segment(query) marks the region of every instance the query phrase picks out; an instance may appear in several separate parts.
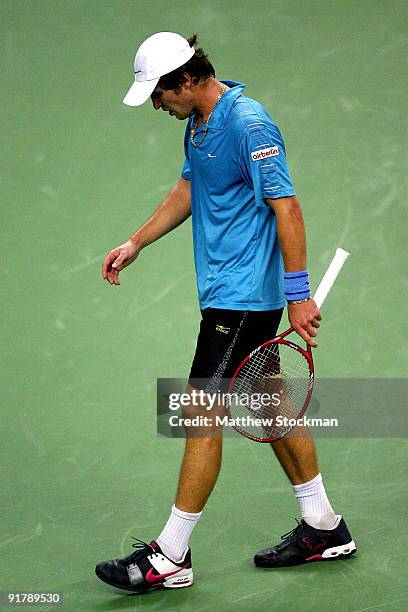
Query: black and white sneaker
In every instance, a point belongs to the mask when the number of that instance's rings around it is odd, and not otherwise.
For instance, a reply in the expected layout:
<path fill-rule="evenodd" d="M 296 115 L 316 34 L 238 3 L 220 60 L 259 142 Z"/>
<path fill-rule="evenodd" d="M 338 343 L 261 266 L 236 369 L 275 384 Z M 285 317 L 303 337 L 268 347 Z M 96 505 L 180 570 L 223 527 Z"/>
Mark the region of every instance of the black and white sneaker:
<path fill-rule="evenodd" d="M 163 588 L 181 588 L 193 585 L 193 574 L 191 562 L 191 552 L 188 548 L 182 560 L 176 563 L 167 557 L 161 550 L 157 542 L 153 541 L 148 544 L 144 541 L 133 538 L 137 542 L 131 545 L 138 550 L 125 557 L 101 562 L 95 568 L 96 575 L 104 582 L 114 587 L 138 593 L 143 593 L 151 590 Z"/>
<path fill-rule="evenodd" d="M 341 518 L 337 527 L 331 530 L 321 530 L 313 528 L 303 520 L 291 531 L 281 536 L 282 542 L 275 546 L 259 551 L 254 558 L 255 565 L 261 567 L 283 567 L 297 565 L 313 561 L 321 561 L 341 559 L 345 559 L 356 552 L 356 546 L 350 534 L 343 518 Z"/>

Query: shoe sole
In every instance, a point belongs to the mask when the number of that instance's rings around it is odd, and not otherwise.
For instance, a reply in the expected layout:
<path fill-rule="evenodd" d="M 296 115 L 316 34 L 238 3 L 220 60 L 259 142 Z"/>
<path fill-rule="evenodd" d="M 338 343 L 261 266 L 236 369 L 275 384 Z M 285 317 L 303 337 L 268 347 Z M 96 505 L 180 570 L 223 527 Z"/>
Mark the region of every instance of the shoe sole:
<path fill-rule="evenodd" d="M 173 576 L 165 578 L 163 582 L 146 586 L 146 588 L 142 588 L 132 587 L 131 585 L 127 586 L 120 585 L 107 580 L 104 576 L 100 575 L 95 569 L 95 573 L 100 580 L 109 585 L 115 588 L 137 594 L 143 594 L 152 591 L 165 588 L 183 588 L 194 585 L 194 576 L 192 570 L 189 574 Z"/>
<path fill-rule="evenodd" d="M 291 563 L 282 564 L 278 564 L 271 562 L 259 560 L 258 562 L 254 558 L 254 564 L 258 567 L 274 568 L 289 567 L 319 561 L 330 561 L 343 560 L 348 558 L 355 554 L 358 551 L 353 540 L 349 544 L 343 545 L 327 549 L 321 554 L 312 555 L 309 557 L 303 560 Z"/>

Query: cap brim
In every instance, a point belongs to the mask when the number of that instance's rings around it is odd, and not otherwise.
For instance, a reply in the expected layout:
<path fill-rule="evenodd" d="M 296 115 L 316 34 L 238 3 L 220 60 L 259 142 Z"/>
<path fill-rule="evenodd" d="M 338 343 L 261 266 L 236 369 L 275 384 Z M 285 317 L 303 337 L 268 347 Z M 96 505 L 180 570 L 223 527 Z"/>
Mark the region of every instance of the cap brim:
<path fill-rule="evenodd" d="M 130 106 L 139 106 L 143 104 L 150 96 L 155 88 L 159 80 L 159 78 L 147 81 L 134 81 L 134 82 L 123 100 L 123 104 Z"/>

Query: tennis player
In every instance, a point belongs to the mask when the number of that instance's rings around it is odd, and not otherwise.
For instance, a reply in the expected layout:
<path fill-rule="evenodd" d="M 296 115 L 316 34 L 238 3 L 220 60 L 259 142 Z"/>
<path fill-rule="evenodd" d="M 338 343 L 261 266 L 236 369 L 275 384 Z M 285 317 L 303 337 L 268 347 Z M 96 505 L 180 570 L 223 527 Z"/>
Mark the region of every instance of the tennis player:
<path fill-rule="evenodd" d="M 306 342 L 315 347 L 321 315 L 310 294 L 306 257 L 305 231 L 301 208 L 288 170 L 285 147 L 280 131 L 261 104 L 245 96 L 243 83 L 218 80 L 208 57 L 201 48 L 196 48 L 197 35 L 187 40 L 175 33 L 161 32 L 147 38 L 137 52 L 134 65 L 135 79 L 123 102 L 128 106 L 139 106 L 150 98 L 154 108 L 187 122 L 184 141 L 185 161 L 178 181 L 150 218 L 123 244 L 109 252 L 103 264 L 103 277 L 112 285 L 119 285 L 119 273 L 137 258 L 141 250 L 181 224 L 191 215 L 199 300 L 202 317 L 196 351 L 190 373 L 190 391 L 195 379 L 230 378 L 242 359 L 261 343 L 275 336 L 286 304 L 290 324 Z M 202 437 L 187 436 L 175 502 L 162 532 L 149 543 L 137 539 L 129 556 L 99 563 L 96 568 L 97 577 L 110 585 L 139 593 L 158 588 L 182 588 L 194 583 L 189 539 L 217 479 L 221 465 L 222 435 Z M 287 475 L 300 508 L 301 520 L 293 530 L 283 536 L 279 544 L 257 552 L 253 560 L 257 566 L 274 568 L 349 557 L 357 549 L 341 515 L 335 513 L 327 496 L 317 462 L 314 443 L 310 435 L 292 436 L 273 443 L 272 448 Z"/>

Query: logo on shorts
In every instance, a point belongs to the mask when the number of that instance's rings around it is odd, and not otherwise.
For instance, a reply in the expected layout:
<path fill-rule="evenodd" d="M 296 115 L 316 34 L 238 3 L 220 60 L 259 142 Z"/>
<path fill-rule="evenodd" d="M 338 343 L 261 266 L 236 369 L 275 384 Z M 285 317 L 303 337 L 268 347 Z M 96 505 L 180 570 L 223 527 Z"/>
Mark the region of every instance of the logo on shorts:
<path fill-rule="evenodd" d="M 216 325 L 216 331 L 218 331 L 222 333 L 227 334 L 230 332 L 230 328 L 229 327 L 225 327 L 221 325 Z"/>
<path fill-rule="evenodd" d="M 256 151 L 251 152 L 251 157 L 253 161 L 257 161 L 268 157 L 275 156 L 279 155 L 279 150 L 278 146 L 274 146 L 267 148 Z"/>

